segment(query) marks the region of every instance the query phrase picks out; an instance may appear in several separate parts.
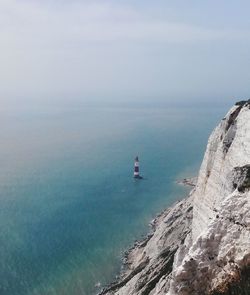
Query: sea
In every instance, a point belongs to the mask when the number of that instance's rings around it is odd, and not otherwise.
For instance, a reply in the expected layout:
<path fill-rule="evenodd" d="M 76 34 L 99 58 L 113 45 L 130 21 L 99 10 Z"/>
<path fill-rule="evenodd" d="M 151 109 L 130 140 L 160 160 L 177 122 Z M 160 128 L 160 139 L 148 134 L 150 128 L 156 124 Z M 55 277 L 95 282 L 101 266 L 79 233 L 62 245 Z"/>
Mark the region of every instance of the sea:
<path fill-rule="evenodd" d="M 188 194 L 189 189 L 176 183 L 179 179 L 197 175 L 209 135 L 215 126 L 225 113 L 226 107 L 192 106 L 181 107 L 119 106 L 59 106 L 54 107 L 2 109 L 0 111 L 0 251 L 0 295 L 92 295 L 98 292 L 98 285 L 104 286 L 113 280 L 120 270 L 122 255 L 136 240 L 142 238 L 149 230 L 148 223 L 163 209 Z M 133 180 L 133 166 L 135 156 L 139 156 L 140 164 L 140 172 L 144 180 Z"/>

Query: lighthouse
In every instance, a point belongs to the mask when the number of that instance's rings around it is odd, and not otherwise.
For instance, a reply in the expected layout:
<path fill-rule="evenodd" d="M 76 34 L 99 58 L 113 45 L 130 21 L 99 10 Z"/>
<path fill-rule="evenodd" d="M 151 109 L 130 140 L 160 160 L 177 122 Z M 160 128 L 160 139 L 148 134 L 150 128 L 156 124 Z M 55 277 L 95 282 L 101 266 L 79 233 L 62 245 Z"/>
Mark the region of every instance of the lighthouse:
<path fill-rule="evenodd" d="M 134 164 L 134 178 L 141 179 L 143 178 L 139 175 L 139 160 L 138 156 L 136 156 Z"/>

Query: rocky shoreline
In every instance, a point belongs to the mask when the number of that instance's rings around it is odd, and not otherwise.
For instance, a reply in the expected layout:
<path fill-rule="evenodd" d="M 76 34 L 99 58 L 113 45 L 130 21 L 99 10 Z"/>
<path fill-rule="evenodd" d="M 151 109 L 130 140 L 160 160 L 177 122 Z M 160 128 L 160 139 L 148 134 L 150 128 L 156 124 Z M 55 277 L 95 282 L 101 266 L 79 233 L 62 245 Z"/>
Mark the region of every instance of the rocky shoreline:
<path fill-rule="evenodd" d="M 157 240 L 156 235 L 160 228 L 164 229 L 161 235 L 165 235 L 168 231 L 174 233 L 177 224 L 181 223 L 179 221 L 179 217 L 182 216 L 181 221 L 184 216 L 191 220 L 192 207 L 190 205 L 190 198 L 183 199 L 185 200 L 178 201 L 171 206 L 165 209 L 154 218 L 149 224 L 150 228 L 149 232 L 144 238 L 140 240 L 136 240 L 132 247 L 125 251 L 123 255 L 121 271 L 119 275 L 117 275 L 116 280 L 110 284 L 104 287 L 98 294 L 99 295 L 117 294 L 115 292 L 120 289 L 128 283 L 131 279 L 137 275 L 143 276 L 145 269 L 149 269 L 149 265 L 153 263 L 154 259 L 147 258 L 143 257 L 148 248 L 152 242 Z M 177 236 L 171 239 L 171 241 L 169 244 L 169 248 L 173 248 L 168 253 L 170 265 L 169 266 L 171 269 L 171 264 L 175 253 L 178 247 L 175 243 Z M 195 178 L 192 178 L 192 183 L 190 177 L 190 181 L 186 182 L 186 178 L 177 182 L 180 184 L 186 185 L 190 187 L 194 182 Z M 165 256 L 168 251 L 166 251 L 166 245 L 164 242 L 164 248 L 162 245 L 162 250 L 158 249 L 161 256 Z M 146 275 L 143 281 L 149 279 Z M 188 216 L 186 216 L 186 212 L 188 212 Z M 183 239 L 185 235 L 181 237 Z M 187 207 L 189 207 L 187 211 Z M 161 239 L 159 236 L 159 240 Z"/>
<path fill-rule="evenodd" d="M 177 180 L 177 184 L 188 186 L 193 187 L 195 187 L 197 183 L 197 177 L 194 177 L 190 178 L 186 178 L 179 180 Z"/>
<path fill-rule="evenodd" d="M 167 215 L 172 208 L 178 205 L 182 201 L 176 201 L 171 207 L 165 208 L 162 212 L 158 213 L 154 219 L 150 221 L 149 226 L 149 231 L 147 235 L 141 239 L 136 240 L 130 248 L 123 253 L 122 257 L 121 266 L 121 270 L 114 281 L 106 286 L 104 286 L 98 294 L 99 295 L 110 294 L 108 293 L 120 287 L 120 282 L 124 281 L 131 271 L 133 267 L 134 256 L 136 255 L 137 250 L 142 248 L 146 246 L 149 241 L 153 236 L 159 224 Z M 190 187 L 194 187 L 197 181 L 197 177 L 193 177 L 191 178 L 186 178 L 176 181 L 177 184 L 184 185 Z M 101 287 L 98 283 L 97 288 Z"/>

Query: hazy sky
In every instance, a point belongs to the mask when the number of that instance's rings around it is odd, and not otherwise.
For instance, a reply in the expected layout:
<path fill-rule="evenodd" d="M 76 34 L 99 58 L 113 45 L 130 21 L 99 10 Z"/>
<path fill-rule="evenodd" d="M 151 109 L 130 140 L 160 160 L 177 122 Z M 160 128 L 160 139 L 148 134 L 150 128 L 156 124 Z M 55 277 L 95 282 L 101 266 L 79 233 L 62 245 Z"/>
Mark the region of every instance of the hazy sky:
<path fill-rule="evenodd" d="M 71 101 L 99 101 L 104 103 L 109 101 L 124 102 L 129 101 L 162 102 L 189 102 L 232 101 L 250 96 L 250 1 L 218 0 L 195 1 L 191 0 L 162 0 L 132 0 L 95 1 L 59 0 L 0 0 L 0 101 L 4 104 L 18 102 L 27 103 Z"/>

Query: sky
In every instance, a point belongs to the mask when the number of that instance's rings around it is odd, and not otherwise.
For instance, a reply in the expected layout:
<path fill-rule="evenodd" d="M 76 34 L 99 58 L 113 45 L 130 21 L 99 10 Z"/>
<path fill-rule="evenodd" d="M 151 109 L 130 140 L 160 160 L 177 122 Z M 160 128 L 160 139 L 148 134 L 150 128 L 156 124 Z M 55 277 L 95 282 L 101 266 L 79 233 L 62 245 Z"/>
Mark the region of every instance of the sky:
<path fill-rule="evenodd" d="M 196 104 L 230 103 L 240 99 L 249 98 L 250 78 L 250 0 L 208 0 L 204 1 L 186 0 L 136 0 L 96 0 L 60 0 L 0 0 L 0 102 L 2 106 L 7 105 L 78 103 L 124 104 L 132 102 L 153 104 L 162 103 Z"/>

